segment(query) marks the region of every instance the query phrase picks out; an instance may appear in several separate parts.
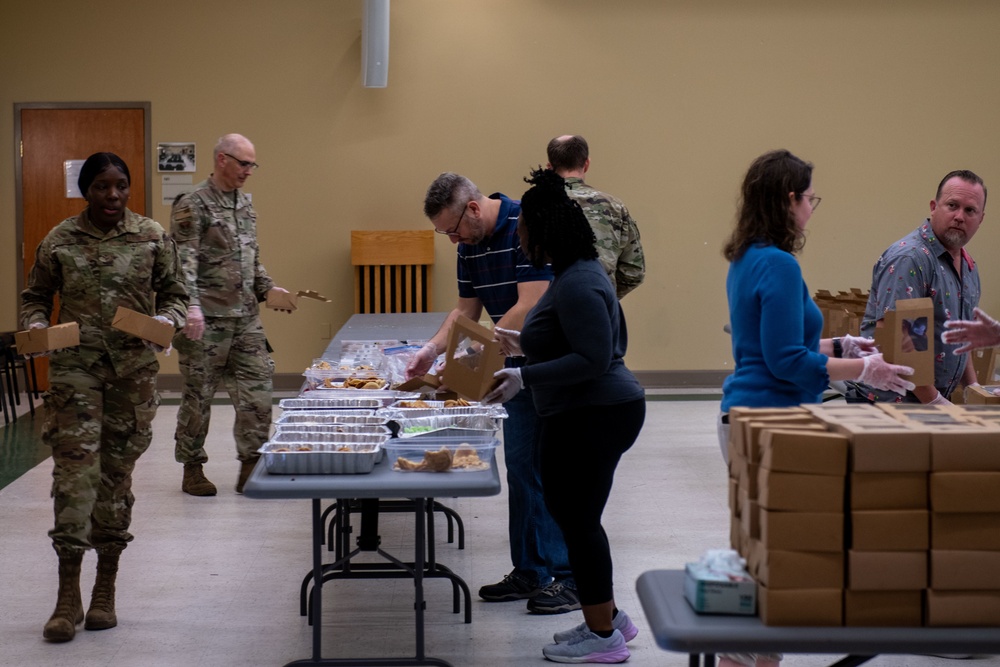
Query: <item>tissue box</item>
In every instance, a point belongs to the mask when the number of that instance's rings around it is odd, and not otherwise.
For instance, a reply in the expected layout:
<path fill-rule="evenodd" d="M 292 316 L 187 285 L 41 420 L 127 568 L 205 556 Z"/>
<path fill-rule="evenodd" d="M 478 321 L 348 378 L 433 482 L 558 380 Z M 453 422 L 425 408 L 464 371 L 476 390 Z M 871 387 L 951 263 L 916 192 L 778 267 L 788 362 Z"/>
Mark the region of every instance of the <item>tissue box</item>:
<path fill-rule="evenodd" d="M 754 615 L 756 611 L 756 583 L 747 575 L 744 581 L 735 581 L 721 578 L 723 575 L 713 575 L 701 570 L 696 563 L 688 563 L 685 567 L 685 580 L 684 589 L 685 597 L 697 613 Z"/>

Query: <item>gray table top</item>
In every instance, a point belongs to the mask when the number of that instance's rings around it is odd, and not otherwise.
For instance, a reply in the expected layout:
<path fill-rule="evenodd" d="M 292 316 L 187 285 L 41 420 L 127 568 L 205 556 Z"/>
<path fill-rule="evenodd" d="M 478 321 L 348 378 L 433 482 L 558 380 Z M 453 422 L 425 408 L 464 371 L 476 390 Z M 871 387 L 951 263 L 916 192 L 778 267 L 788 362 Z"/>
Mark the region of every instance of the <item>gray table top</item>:
<path fill-rule="evenodd" d="M 244 494 L 251 498 L 279 499 L 396 498 L 435 498 L 498 495 L 501 489 L 497 465 L 495 459 L 489 470 L 475 471 L 434 473 L 430 472 L 401 472 L 392 470 L 392 462 L 387 459 L 375 465 L 371 473 L 364 474 L 296 475 L 277 475 L 268 473 L 263 461 L 259 463 L 245 485 Z"/>
<path fill-rule="evenodd" d="M 694 612 L 683 593 L 684 572 L 680 570 L 654 570 L 643 573 L 637 581 L 637 591 L 643 608 L 658 645 L 665 650 L 687 653 L 764 652 L 856 655 L 903 654 L 1000 654 L 1000 628 L 886 627 L 790 627 L 764 626 L 757 616 L 701 615 Z"/>
<path fill-rule="evenodd" d="M 436 333 L 447 316 L 448 312 L 433 312 L 431 313 L 402 313 L 354 314 L 341 328 L 327 346 L 322 358 L 339 360 L 342 340 L 427 340 Z"/>

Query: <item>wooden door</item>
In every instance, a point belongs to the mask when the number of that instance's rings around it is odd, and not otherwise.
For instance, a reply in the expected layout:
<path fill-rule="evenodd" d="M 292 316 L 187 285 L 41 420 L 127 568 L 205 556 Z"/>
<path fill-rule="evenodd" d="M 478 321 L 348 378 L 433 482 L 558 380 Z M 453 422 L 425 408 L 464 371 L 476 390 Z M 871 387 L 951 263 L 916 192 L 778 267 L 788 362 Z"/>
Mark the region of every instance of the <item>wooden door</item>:
<path fill-rule="evenodd" d="M 93 153 L 107 151 L 119 155 L 129 167 L 131 179 L 131 195 L 127 207 L 144 216 L 151 207 L 151 150 L 147 138 L 150 122 L 150 103 L 125 103 L 121 104 L 15 104 L 15 140 L 20 143 L 16 159 L 18 226 L 17 234 L 18 296 L 25 287 L 38 245 L 48 232 L 61 221 L 82 211 L 86 206 L 85 199 L 66 197 L 64 165 L 65 160 L 83 160 Z M 36 361 L 41 387 L 47 388 L 47 364 L 43 358 Z"/>

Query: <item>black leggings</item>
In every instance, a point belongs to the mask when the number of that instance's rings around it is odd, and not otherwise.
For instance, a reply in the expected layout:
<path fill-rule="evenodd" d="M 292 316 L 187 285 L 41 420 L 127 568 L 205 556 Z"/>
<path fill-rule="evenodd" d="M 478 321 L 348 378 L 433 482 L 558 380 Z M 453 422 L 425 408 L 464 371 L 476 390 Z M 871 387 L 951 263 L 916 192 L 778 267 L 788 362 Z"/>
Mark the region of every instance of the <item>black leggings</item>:
<path fill-rule="evenodd" d="M 635 441 L 643 425 L 646 410 L 645 399 L 639 399 L 628 403 L 580 408 L 541 418 L 540 452 L 541 458 L 541 479 L 546 506 L 561 529 L 567 546 L 569 558 L 581 602 L 585 605 L 601 604 L 613 599 L 613 570 L 609 542 L 600 520 L 612 487 L 615 469 L 622 455 Z"/>

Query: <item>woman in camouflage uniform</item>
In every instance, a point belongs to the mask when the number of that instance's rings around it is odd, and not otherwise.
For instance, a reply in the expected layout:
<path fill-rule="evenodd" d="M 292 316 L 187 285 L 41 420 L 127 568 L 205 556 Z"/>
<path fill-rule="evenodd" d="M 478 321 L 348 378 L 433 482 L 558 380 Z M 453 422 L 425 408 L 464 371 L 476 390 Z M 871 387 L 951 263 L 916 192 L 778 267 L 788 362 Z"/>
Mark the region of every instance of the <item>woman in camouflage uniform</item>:
<path fill-rule="evenodd" d="M 55 295 L 59 296 L 59 322 L 78 322 L 81 345 L 51 352 L 50 380 L 42 438 L 52 448 L 55 526 L 49 533 L 59 560 L 59 588 L 56 608 L 42 634 L 50 641 L 70 641 L 83 618 L 87 630 L 105 629 L 116 626 L 114 596 L 119 554 L 133 538 L 128 531 L 134 499 L 131 488 L 133 466 L 151 442 L 151 424 L 160 400 L 155 388 L 158 346 L 112 328 L 113 316 L 120 305 L 170 323 L 177 329 L 183 326 L 188 298 L 178 275 L 176 248 L 159 223 L 130 211 L 126 206 L 130 192 L 130 172 L 121 158 L 111 153 L 96 153 L 85 160 L 77 182 L 88 204 L 85 211 L 58 224 L 39 245 L 27 288 L 22 294 L 21 323 L 26 328 L 45 328 L 50 323 Z M 98 553 L 97 575 L 89 609 L 84 617 L 79 581 L 83 552 L 93 547 Z"/>

